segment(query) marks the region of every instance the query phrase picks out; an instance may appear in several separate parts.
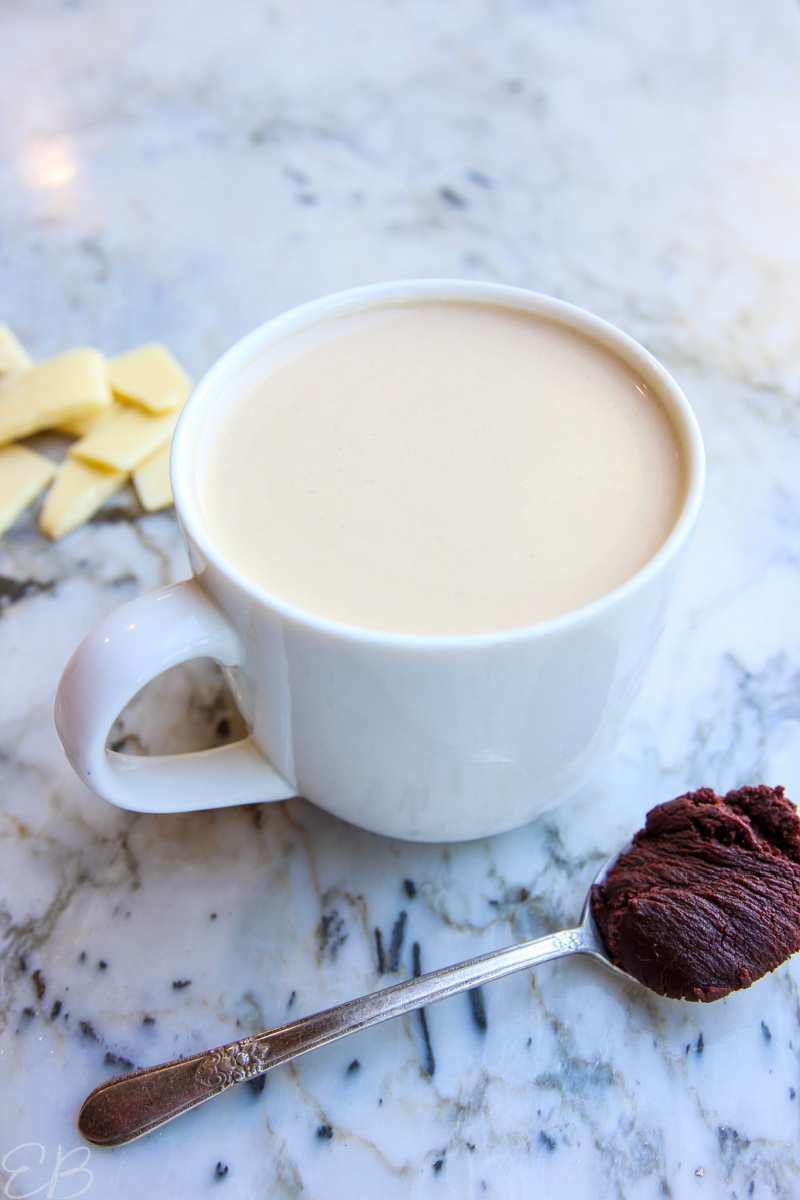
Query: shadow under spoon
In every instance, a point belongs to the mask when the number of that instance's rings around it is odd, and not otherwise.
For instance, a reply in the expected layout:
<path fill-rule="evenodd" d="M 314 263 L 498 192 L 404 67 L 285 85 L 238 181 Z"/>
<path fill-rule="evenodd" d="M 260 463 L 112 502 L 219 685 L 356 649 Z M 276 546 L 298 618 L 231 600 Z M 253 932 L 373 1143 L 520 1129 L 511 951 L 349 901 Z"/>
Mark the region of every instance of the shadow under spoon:
<path fill-rule="evenodd" d="M 632 977 L 613 964 L 591 914 L 591 888 L 578 926 L 430 972 L 263 1033 L 172 1062 L 136 1070 L 103 1083 L 90 1094 L 82 1106 L 78 1122 L 79 1131 L 91 1144 L 113 1147 L 134 1140 L 236 1084 L 258 1077 L 273 1067 L 357 1031 L 538 964 L 572 954 L 587 955 L 630 982 Z M 595 882 L 601 881 L 611 862 L 604 865 Z"/>

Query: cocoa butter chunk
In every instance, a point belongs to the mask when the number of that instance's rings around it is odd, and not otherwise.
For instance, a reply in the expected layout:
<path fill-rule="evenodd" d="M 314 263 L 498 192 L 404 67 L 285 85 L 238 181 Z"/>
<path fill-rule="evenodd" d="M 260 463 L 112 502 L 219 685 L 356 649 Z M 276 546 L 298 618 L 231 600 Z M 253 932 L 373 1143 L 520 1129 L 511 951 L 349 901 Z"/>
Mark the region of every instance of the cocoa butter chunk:
<path fill-rule="evenodd" d="M 123 485 L 128 477 L 125 473 L 99 467 L 77 460 L 67 458 L 58 468 L 51 488 L 47 494 L 40 514 L 39 525 L 41 531 L 54 540 L 63 536 L 90 519 L 106 500 Z"/>
<path fill-rule="evenodd" d="M 150 513 L 173 505 L 170 476 L 170 443 L 158 450 L 132 472 L 133 483 L 142 507 Z"/>
<path fill-rule="evenodd" d="M 0 377 L 28 368 L 32 365 L 32 360 L 9 327 L 0 321 Z"/>
<path fill-rule="evenodd" d="M 777 967 L 800 948 L 800 818 L 781 787 L 744 787 L 721 797 L 704 788 L 656 807 L 648 814 L 645 826 L 592 892 L 592 914 L 614 962 L 650 989 L 671 998 L 710 1002 L 746 987 Z"/>
<path fill-rule="evenodd" d="M 41 362 L 0 379 L 0 443 L 13 441 L 76 419 L 98 414 L 111 404 L 111 394 L 104 357 L 95 349 L 83 347 Z"/>
<path fill-rule="evenodd" d="M 182 406 L 191 391 L 191 379 L 167 348 L 158 343 L 150 343 L 111 359 L 108 363 L 109 376 L 113 392 L 122 399 L 134 403 L 155 414 L 171 411 Z"/>
<path fill-rule="evenodd" d="M 25 446 L 11 445 L 0 447 L 0 534 L 4 533 L 47 485 L 56 473 L 56 466 L 49 459 Z"/>
<path fill-rule="evenodd" d="M 155 415 L 134 405 L 116 401 L 107 413 L 93 425 L 87 434 L 71 446 L 68 453 L 70 458 L 78 459 L 101 468 L 131 472 L 163 446 L 169 445 L 178 419 L 178 411 Z"/>

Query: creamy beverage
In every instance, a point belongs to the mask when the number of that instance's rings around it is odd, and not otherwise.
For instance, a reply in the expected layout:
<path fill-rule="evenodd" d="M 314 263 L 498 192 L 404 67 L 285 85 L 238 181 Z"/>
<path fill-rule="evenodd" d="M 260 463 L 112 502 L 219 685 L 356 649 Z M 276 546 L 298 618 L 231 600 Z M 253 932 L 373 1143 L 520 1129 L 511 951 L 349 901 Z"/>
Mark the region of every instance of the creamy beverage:
<path fill-rule="evenodd" d="M 209 420 L 200 454 L 203 504 L 210 537 L 229 563 L 262 589 L 307 612 L 371 630 L 416 635 L 464 635 L 524 627 L 575 610 L 601 597 L 631 577 L 657 552 L 674 526 L 685 492 L 684 454 L 678 434 L 658 397 L 622 359 L 590 338 L 546 318 L 490 304 L 436 301 L 393 304 L 327 320 L 272 346 L 229 387 Z"/>

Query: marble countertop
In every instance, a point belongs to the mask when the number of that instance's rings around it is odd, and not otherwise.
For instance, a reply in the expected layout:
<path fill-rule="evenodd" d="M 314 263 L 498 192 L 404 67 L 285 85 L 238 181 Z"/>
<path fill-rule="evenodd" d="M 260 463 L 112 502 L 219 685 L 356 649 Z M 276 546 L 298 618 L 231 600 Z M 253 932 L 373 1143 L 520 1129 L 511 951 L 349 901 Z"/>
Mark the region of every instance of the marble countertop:
<path fill-rule="evenodd" d="M 174 513 L 145 516 L 126 492 L 84 529 L 50 545 L 27 518 L 0 542 L 0 1194 L 5 1197 L 362 1197 L 791 1197 L 800 1194 L 800 960 L 714 1006 L 666 1002 L 579 960 L 547 965 L 455 999 L 344 1040 L 239 1088 L 142 1140 L 114 1151 L 84 1149 L 74 1124 L 84 1094 L 111 1075 L 255 1032 L 408 976 L 417 950 L 423 971 L 573 923 L 598 863 L 638 827 L 648 807 L 693 787 L 770 782 L 800 800 L 800 12 L 794 1 L 645 4 L 627 0 L 365 4 L 68 0 L 0 7 L 0 314 L 37 357 L 88 342 L 110 353 L 159 337 L 198 375 L 237 337 L 293 303 L 360 282 L 417 275 L 486 278 L 546 291 L 597 311 L 646 343 L 678 377 L 699 415 L 710 459 L 707 500 L 684 582 L 651 677 L 615 759 L 573 799 L 521 831 L 474 844 L 428 847 L 384 840 L 341 824 L 302 801 L 175 817 L 134 816 L 105 805 L 72 775 L 55 738 L 51 710 L 58 676 L 79 639 L 108 611 L 188 570 Z M 208 746 L 238 736 L 237 716 L 214 668 L 202 663 L 160 679 L 120 717 L 119 738 L 148 751 Z"/>

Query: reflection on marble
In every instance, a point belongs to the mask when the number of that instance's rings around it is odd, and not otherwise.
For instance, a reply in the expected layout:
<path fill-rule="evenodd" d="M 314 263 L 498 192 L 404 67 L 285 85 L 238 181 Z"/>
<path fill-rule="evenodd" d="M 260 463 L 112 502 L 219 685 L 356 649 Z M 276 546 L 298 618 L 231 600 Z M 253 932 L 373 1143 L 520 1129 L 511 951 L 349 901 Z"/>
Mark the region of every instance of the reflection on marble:
<path fill-rule="evenodd" d="M 381 839 L 340 824 L 302 801 L 178 817 L 131 816 L 102 803 L 70 773 L 53 734 L 52 702 L 59 673 L 80 637 L 108 610 L 187 571 L 174 515 L 142 516 L 131 493 L 59 545 L 46 544 L 28 518 L 0 543 L 0 955 L 0 1189 L 3 1195 L 130 1197 L 464 1197 L 794 1197 L 799 1191 L 800 964 L 792 962 L 748 991 L 707 1007 L 664 1001 L 578 960 L 548 965 L 427 1009 L 310 1054 L 120 1150 L 76 1154 L 75 1114 L 85 1093 L 112 1074 L 243 1036 L 410 975 L 574 922 L 596 866 L 637 827 L 648 807 L 691 787 L 779 782 L 800 799 L 800 238 L 799 9 L 795 3 L 642 6 L 631 1 L 372 4 L 276 3 L 33 2 L 0 11 L 0 130 L 0 312 L 38 357 L 89 340 L 110 353 L 157 335 L 198 374 L 236 337 L 289 304 L 353 283 L 419 274 L 491 278 L 564 296 L 617 322 L 663 357 L 695 404 L 709 448 L 709 491 L 691 562 L 656 666 L 617 755 L 583 792 L 527 828 L 486 842 L 424 847 Z M 190 748 L 237 736 L 237 718 L 212 666 L 201 663 L 160 681 L 124 713 L 113 736 L 129 749 Z"/>

